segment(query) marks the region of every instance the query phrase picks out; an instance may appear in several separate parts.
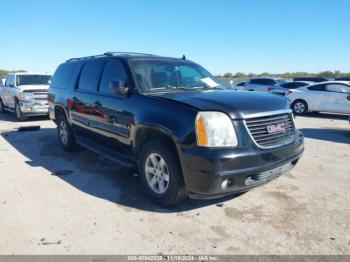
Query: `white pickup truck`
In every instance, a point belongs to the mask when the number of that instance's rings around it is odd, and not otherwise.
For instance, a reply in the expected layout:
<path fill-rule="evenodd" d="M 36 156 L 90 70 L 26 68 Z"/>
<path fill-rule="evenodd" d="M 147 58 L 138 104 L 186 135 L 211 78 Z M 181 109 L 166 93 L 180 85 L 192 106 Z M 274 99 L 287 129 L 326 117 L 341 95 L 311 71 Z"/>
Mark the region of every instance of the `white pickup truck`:
<path fill-rule="evenodd" d="M 22 73 L 12 73 L 8 74 L 4 85 L 0 86 L 0 112 L 3 113 L 6 111 L 15 112 L 16 116 L 19 121 L 25 121 L 29 116 L 44 115 L 48 115 L 48 104 L 47 97 L 49 85 L 52 77 L 51 75 L 44 74 Z"/>

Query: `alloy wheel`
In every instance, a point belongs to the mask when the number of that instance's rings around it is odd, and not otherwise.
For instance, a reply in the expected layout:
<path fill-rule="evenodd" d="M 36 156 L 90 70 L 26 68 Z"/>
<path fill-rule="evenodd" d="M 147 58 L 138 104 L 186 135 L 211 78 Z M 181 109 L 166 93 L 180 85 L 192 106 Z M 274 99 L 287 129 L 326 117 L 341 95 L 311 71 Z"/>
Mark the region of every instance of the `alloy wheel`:
<path fill-rule="evenodd" d="M 66 145 L 68 141 L 68 133 L 66 123 L 63 121 L 61 121 L 59 129 L 59 133 L 61 141 L 64 145 Z"/>
<path fill-rule="evenodd" d="M 300 102 L 296 102 L 298 103 L 295 103 L 294 107 L 294 111 L 299 114 L 304 113 L 305 109 L 305 107 L 304 103 Z"/>
<path fill-rule="evenodd" d="M 147 158 L 145 162 L 145 174 L 148 185 L 152 191 L 158 194 L 162 194 L 166 192 L 166 191 L 169 186 L 169 181 L 170 177 L 167 165 L 165 161 L 162 157 L 162 156 L 156 153 L 151 153 Z"/>

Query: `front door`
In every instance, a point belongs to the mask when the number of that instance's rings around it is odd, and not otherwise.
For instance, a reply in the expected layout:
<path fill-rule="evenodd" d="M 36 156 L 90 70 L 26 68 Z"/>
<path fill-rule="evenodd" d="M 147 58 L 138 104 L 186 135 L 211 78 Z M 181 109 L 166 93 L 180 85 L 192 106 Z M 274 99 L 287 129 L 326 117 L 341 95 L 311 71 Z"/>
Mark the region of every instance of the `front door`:
<path fill-rule="evenodd" d="M 132 106 L 133 96 L 121 95 L 116 94 L 110 87 L 112 81 L 115 80 L 122 81 L 126 86 L 130 86 L 131 82 L 124 65 L 119 59 L 114 58 L 108 60 L 104 66 L 103 72 L 101 76 L 99 87 L 97 93 L 93 95 L 93 111 L 90 124 L 98 136 L 97 141 L 100 143 L 110 147 L 113 147 L 125 153 L 129 153 L 131 143 L 130 138 L 130 132 L 131 126 L 134 122 L 134 118 Z"/>
<path fill-rule="evenodd" d="M 344 84 L 338 83 L 334 83 L 336 84 L 327 84 L 326 89 L 327 93 L 328 93 L 327 97 L 328 97 L 324 106 L 326 110 L 326 111 L 331 112 L 340 113 L 344 113 L 349 114 L 350 112 L 350 86 Z"/>

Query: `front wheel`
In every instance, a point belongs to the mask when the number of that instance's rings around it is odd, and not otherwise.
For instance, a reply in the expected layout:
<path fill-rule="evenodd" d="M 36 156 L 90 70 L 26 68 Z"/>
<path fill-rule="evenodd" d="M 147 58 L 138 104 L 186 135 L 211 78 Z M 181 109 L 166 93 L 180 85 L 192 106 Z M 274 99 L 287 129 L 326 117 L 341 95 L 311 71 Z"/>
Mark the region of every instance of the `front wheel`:
<path fill-rule="evenodd" d="M 179 161 L 176 155 L 177 153 L 170 149 L 171 145 L 154 141 L 151 141 L 146 144 L 141 151 L 139 165 L 139 171 L 141 182 L 146 190 L 150 195 L 153 201 L 160 205 L 167 206 L 174 205 L 182 201 L 187 197 L 187 193 L 184 187 L 182 173 Z"/>
<path fill-rule="evenodd" d="M 23 111 L 22 113 L 18 100 L 15 104 L 15 111 L 16 117 L 18 121 L 24 121 L 28 119 L 28 117 L 23 114 Z"/>
<path fill-rule="evenodd" d="M 299 100 L 295 101 L 292 105 L 292 109 L 294 113 L 299 115 L 304 114 L 308 112 L 308 107 L 305 101 L 301 100 Z"/>

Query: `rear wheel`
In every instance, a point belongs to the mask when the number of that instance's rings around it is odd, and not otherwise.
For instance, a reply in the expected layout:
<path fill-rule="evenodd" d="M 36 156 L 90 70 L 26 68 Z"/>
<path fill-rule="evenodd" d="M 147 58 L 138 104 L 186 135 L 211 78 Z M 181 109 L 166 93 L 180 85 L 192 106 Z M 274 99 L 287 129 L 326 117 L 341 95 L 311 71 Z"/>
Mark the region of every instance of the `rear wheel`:
<path fill-rule="evenodd" d="M 182 201 L 187 197 L 187 193 L 184 187 L 182 173 L 179 161 L 177 157 L 177 152 L 171 149 L 171 145 L 154 141 L 149 141 L 142 149 L 140 154 L 139 169 L 140 178 L 143 185 L 146 190 L 150 195 L 153 201 L 160 205 L 167 206 L 174 205 Z"/>
<path fill-rule="evenodd" d="M 306 102 L 302 100 L 296 100 L 292 105 L 292 109 L 295 114 L 300 114 L 298 115 L 304 114 L 308 112 L 308 107 Z"/>
<path fill-rule="evenodd" d="M 28 119 L 28 117 L 23 114 L 23 111 L 22 113 L 18 100 L 15 104 L 15 111 L 16 117 L 18 121 L 24 121 Z"/>
<path fill-rule="evenodd" d="M 71 129 L 71 127 L 66 118 L 65 115 L 61 114 L 57 117 L 57 128 L 58 136 L 60 143 L 62 147 L 65 151 L 73 151 L 75 150 L 77 146 L 74 135 Z"/>

